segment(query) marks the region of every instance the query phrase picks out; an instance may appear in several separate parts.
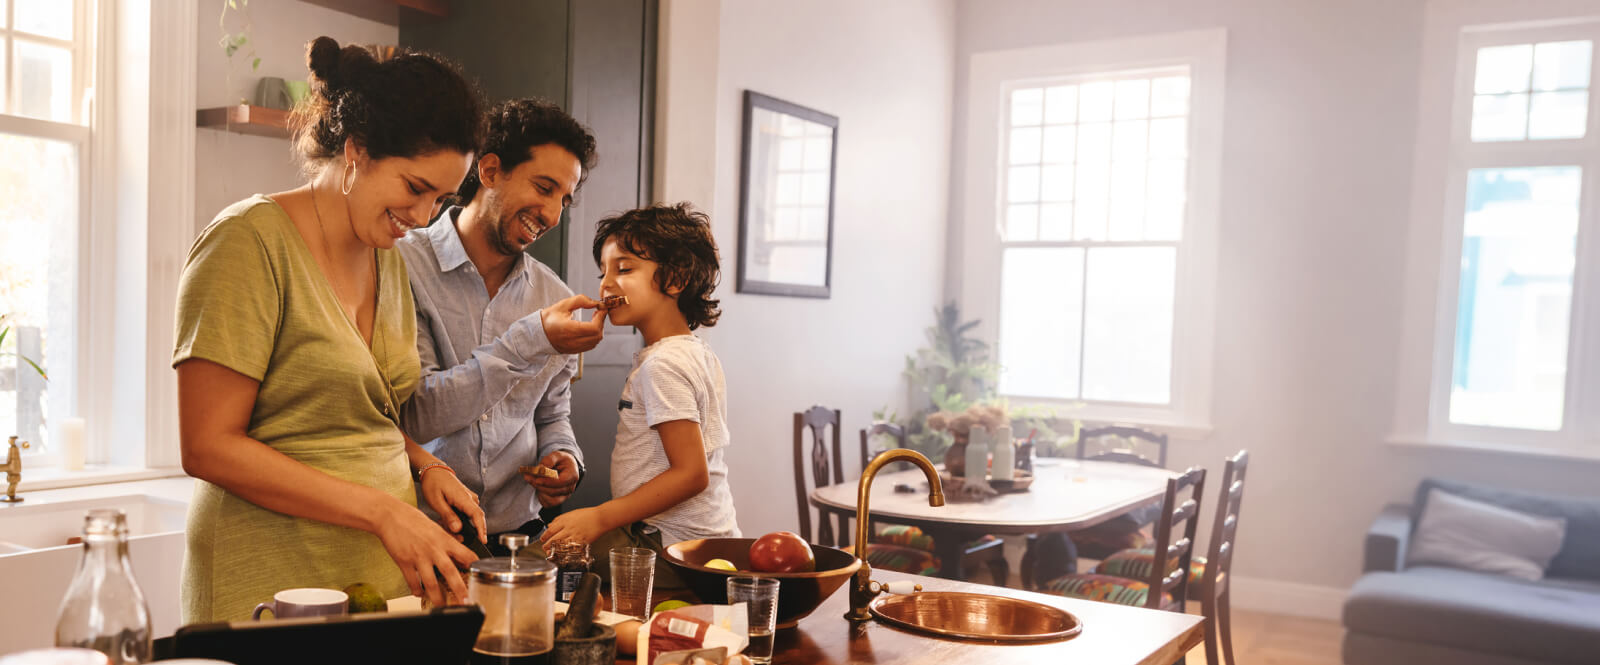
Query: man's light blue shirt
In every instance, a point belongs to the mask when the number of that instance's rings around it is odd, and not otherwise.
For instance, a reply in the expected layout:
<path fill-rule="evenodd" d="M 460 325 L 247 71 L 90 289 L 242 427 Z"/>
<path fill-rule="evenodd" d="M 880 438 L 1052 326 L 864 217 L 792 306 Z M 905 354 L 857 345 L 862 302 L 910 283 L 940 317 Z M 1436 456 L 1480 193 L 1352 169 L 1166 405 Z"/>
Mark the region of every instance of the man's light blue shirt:
<path fill-rule="evenodd" d="M 566 450 L 581 462 L 583 458 L 570 423 L 571 380 L 577 370 L 577 356 L 558 353 L 546 338 L 537 311 L 573 294 L 552 270 L 525 254 L 519 254 L 502 288 L 490 299 L 482 277 L 466 253 L 455 225 L 462 208 L 453 207 L 428 228 L 415 230 L 396 244 L 406 262 L 416 307 L 418 348 L 423 378 L 413 397 L 402 408 L 401 421 L 407 433 L 454 470 L 464 485 L 480 495 L 489 534 L 512 530 L 539 516 L 540 505 L 533 487 L 523 479 L 518 467 L 535 464 L 551 451 Z"/>

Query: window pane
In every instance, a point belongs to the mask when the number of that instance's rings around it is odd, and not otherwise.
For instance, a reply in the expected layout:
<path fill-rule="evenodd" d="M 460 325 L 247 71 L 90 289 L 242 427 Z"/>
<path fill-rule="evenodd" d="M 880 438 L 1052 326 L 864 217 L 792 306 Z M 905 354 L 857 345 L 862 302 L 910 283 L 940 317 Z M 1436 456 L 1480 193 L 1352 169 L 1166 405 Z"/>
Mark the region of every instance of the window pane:
<path fill-rule="evenodd" d="M 10 92 L 3 83 L 0 83 L 0 112 L 11 112 L 8 100 Z M 3 46 L 0 46 L 0 75 L 7 71 L 9 54 Z"/>
<path fill-rule="evenodd" d="M 1180 238 L 1187 194 L 1185 181 L 1187 163 L 1182 160 L 1155 160 L 1150 163 L 1147 178 L 1147 200 L 1144 236 L 1146 240 L 1176 240 Z"/>
<path fill-rule="evenodd" d="M 1120 161 L 1141 160 L 1145 159 L 1149 134 L 1149 126 L 1146 120 L 1116 122 L 1114 128 L 1112 154 L 1113 160 Z"/>
<path fill-rule="evenodd" d="M 1474 98 L 1471 134 L 1473 141 L 1522 140 L 1525 136 L 1527 114 L 1528 94 L 1510 94 L 1508 95 L 1479 95 Z"/>
<path fill-rule="evenodd" d="M 1039 201 L 1040 191 L 1040 168 L 1036 166 L 1025 166 L 1021 167 L 1013 167 L 1009 170 L 1008 185 L 1008 201 L 1014 203 Z"/>
<path fill-rule="evenodd" d="M 1578 167 L 1477 169 L 1470 172 L 1465 215 L 1449 416 L 1452 423 L 1556 431 L 1563 423 L 1568 337 L 1582 173 Z"/>
<path fill-rule="evenodd" d="M 1102 240 L 1106 238 L 1106 224 L 1109 178 L 1108 167 L 1101 165 L 1079 165 L 1075 184 L 1074 229 L 1074 238 L 1082 240 Z"/>
<path fill-rule="evenodd" d="M 778 169 L 788 171 L 796 171 L 802 169 L 804 164 L 804 153 L 805 145 L 803 140 L 797 138 L 779 139 L 778 146 Z"/>
<path fill-rule="evenodd" d="M 1002 269 L 998 358 L 1001 365 L 999 390 L 1002 394 L 1069 399 L 1077 397 L 1083 304 L 1082 300 L 1083 252 L 1082 248 L 1011 248 L 1004 251 Z"/>
<path fill-rule="evenodd" d="M 13 314 L 6 323 L 13 327 L 0 350 L 27 355 L 52 376 L 47 383 L 29 365 L 10 355 L 0 356 L 0 431 L 37 443 L 44 440 L 53 397 L 57 408 L 69 408 L 72 384 L 77 263 L 79 180 L 76 148 L 70 144 L 0 133 L 0 179 L 9 195 L 0 196 L 0 312 Z"/>
<path fill-rule="evenodd" d="M 15 85 L 18 115 L 61 122 L 71 122 L 71 52 L 67 49 L 18 41 L 16 45 L 16 60 Z"/>
<path fill-rule="evenodd" d="M 1014 164 L 1035 164 L 1039 162 L 1041 150 L 1041 128 L 1016 128 L 1011 130 L 1009 154 L 1009 163 Z"/>
<path fill-rule="evenodd" d="M 1045 95 L 1045 122 L 1049 124 L 1063 124 L 1076 122 L 1077 116 L 1078 94 L 1078 87 L 1074 85 L 1067 86 L 1055 86 L 1047 89 Z"/>
<path fill-rule="evenodd" d="M 1538 44 L 1535 48 L 1533 76 L 1533 89 L 1545 91 L 1563 89 L 1588 88 L 1590 84 L 1590 71 L 1592 48 L 1592 41 L 1573 41 Z"/>
<path fill-rule="evenodd" d="M 1586 134 L 1588 97 L 1588 91 L 1554 92 L 1533 93 L 1529 118 L 1529 139 L 1557 139 L 1580 138 Z"/>
<path fill-rule="evenodd" d="M 1474 91 L 1479 94 L 1490 94 L 1528 91 L 1533 58 L 1533 48 L 1531 44 L 1482 48 L 1478 50 L 1475 78 Z"/>
<path fill-rule="evenodd" d="M 0 0 L 0 28 L 8 27 L 7 18 L 9 16 L 8 5 L 8 0 Z"/>
<path fill-rule="evenodd" d="M 1112 168 L 1111 197 L 1108 224 L 1108 239 L 1115 241 L 1132 241 L 1142 239 L 1145 202 L 1145 161 L 1117 162 Z"/>
<path fill-rule="evenodd" d="M 830 185 L 827 172 L 819 173 L 807 172 L 803 177 L 802 204 L 812 206 L 823 205 L 828 202 Z"/>
<path fill-rule="evenodd" d="M 1084 84 L 1080 87 L 1080 101 L 1079 122 L 1103 122 L 1111 120 L 1114 101 L 1114 83 L 1109 81 L 1103 81 Z"/>
<path fill-rule="evenodd" d="M 65 40 L 73 39 L 73 8 L 75 3 L 70 0 L 18 0 L 15 9 L 15 16 L 17 29 L 24 32 Z"/>
<path fill-rule="evenodd" d="M 799 204 L 801 196 L 801 173 L 779 173 L 777 179 L 777 191 L 776 202 L 779 207 L 791 207 Z"/>
<path fill-rule="evenodd" d="M 1043 103 L 1043 90 L 1038 88 L 1028 88 L 1013 91 L 1011 98 L 1011 125 L 1016 126 L 1039 125 L 1042 117 Z"/>
<path fill-rule="evenodd" d="M 1155 120 L 1151 122 L 1149 142 L 1149 148 L 1152 158 L 1184 158 L 1187 153 L 1187 118 L 1181 117 Z"/>
<path fill-rule="evenodd" d="M 1155 78 L 1152 84 L 1151 115 L 1155 117 L 1181 115 L 1186 115 L 1188 108 L 1188 101 L 1190 89 L 1190 81 L 1188 76 Z"/>
<path fill-rule="evenodd" d="M 1077 149 L 1077 161 L 1080 165 L 1087 164 L 1104 164 L 1110 162 L 1112 129 L 1110 123 L 1093 123 L 1078 126 Z"/>
<path fill-rule="evenodd" d="M 1120 120 L 1127 119 L 1138 119 L 1148 117 L 1148 112 L 1150 101 L 1150 81 L 1145 79 L 1119 81 L 1116 85 L 1115 110 L 1115 117 Z"/>
<path fill-rule="evenodd" d="M 1025 242 L 1037 239 L 1039 218 L 1039 206 L 1035 204 L 1014 204 L 1008 206 L 1005 228 L 1005 240 L 1013 242 Z"/>
<path fill-rule="evenodd" d="M 1054 241 L 1069 240 L 1071 236 L 1071 214 L 1072 208 L 1070 203 L 1054 203 L 1041 205 L 1039 215 L 1039 240 Z"/>
<path fill-rule="evenodd" d="M 1087 284 L 1084 308 L 1083 395 L 1084 399 L 1155 404 L 1170 403 L 1173 314 L 1175 279 L 1176 249 L 1171 247 L 1101 247 L 1088 250 Z"/>
<path fill-rule="evenodd" d="M 1073 198 L 1073 176 L 1074 169 L 1071 164 L 1046 166 L 1041 171 L 1041 200 L 1054 202 L 1069 201 Z"/>
<path fill-rule="evenodd" d="M 1047 127 L 1043 134 L 1043 153 L 1042 157 L 1044 163 L 1068 163 L 1074 161 L 1076 127 L 1068 125 Z"/>
<path fill-rule="evenodd" d="M 815 136 L 806 139 L 805 155 L 803 168 L 809 171 L 818 171 L 826 173 L 831 165 L 832 136 L 830 132 L 821 137 Z M 832 131 L 820 125 L 814 125 L 814 128 L 821 128 L 826 132 Z"/>

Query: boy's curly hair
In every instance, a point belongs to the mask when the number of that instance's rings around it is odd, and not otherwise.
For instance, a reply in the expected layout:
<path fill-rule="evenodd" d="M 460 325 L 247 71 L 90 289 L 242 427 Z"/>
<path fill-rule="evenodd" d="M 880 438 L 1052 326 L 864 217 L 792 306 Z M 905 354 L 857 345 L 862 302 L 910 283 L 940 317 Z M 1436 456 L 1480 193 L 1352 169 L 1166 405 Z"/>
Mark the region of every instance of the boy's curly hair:
<path fill-rule="evenodd" d="M 673 205 L 657 204 L 629 211 L 603 219 L 598 224 L 593 246 L 593 255 L 597 266 L 603 267 L 601 259 L 602 249 L 608 241 L 614 240 L 628 252 L 657 264 L 656 283 L 661 292 L 667 294 L 671 288 L 682 288 L 676 302 L 690 329 L 714 326 L 720 317 L 719 300 L 710 298 L 720 279 L 719 255 L 707 215 L 694 209 L 690 203 L 683 202 Z"/>

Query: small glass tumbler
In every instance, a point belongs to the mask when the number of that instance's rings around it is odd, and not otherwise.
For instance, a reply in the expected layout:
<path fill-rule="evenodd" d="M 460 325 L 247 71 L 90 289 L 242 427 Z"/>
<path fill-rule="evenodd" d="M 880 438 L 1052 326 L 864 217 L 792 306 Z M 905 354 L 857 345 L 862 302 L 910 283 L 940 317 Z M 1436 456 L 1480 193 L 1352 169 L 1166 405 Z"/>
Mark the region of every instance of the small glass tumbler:
<path fill-rule="evenodd" d="M 611 579 L 613 612 L 643 620 L 650 616 L 653 581 L 655 566 L 655 552 L 644 548 L 621 547 L 611 549 L 609 560 Z"/>
<path fill-rule="evenodd" d="M 748 624 L 749 644 L 744 653 L 755 663 L 770 663 L 772 659 L 779 588 L 778 579 L 750 577 L 732 577 L 727 580 L 727 595 L 729 604 L 746 603 Z"/>

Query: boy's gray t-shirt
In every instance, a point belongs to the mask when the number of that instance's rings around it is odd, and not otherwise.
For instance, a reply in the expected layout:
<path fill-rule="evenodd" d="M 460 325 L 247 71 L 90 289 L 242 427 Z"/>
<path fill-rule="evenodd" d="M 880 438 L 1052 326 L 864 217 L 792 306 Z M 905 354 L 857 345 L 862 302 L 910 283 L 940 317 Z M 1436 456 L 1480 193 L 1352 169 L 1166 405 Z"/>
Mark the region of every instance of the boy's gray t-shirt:
<path fill-rule="evenodd" d="M 619 403 L 620 417 L 611 464 L 611 487 L 613 498 L 626 496 L 671 467 L 659 435 L 653 426 L 682 419 L 699 423 L 705 450 L 709 480 L 705 490 L 683 502 L 643 521 L 661 530 L 664 545 L 697 538 L 741 537 L 728 484 L 724 454 L 729 441 L 726 425 L 726 392 L 724 375 L 719 359 L 705 342 L 692 334 L 666 337 L 637 352 Z"/>

